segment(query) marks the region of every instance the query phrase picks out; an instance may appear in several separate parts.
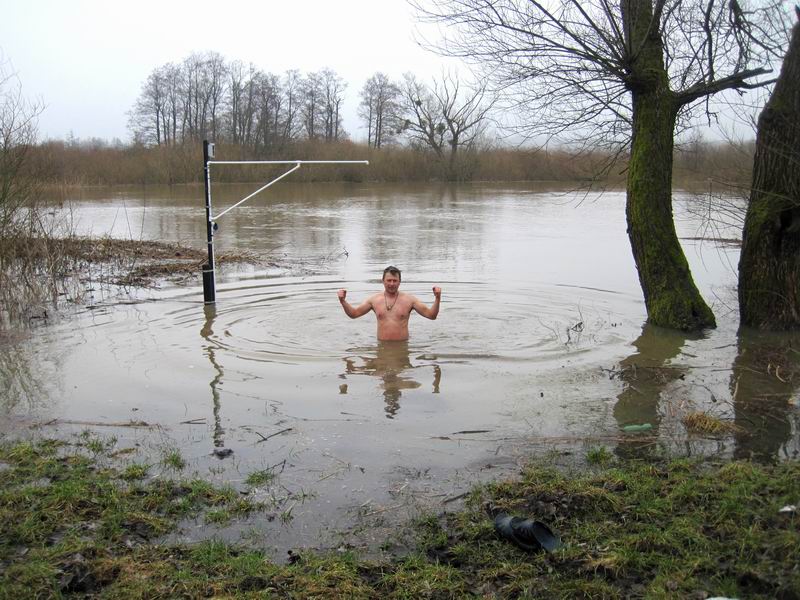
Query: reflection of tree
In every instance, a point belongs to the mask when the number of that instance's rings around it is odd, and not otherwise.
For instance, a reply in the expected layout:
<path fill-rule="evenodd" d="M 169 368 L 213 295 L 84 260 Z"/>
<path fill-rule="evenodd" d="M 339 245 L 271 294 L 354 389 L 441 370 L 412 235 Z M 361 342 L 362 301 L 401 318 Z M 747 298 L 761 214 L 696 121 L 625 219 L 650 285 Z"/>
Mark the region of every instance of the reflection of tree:
<path fill-rule="evenodd" d="M 686 334 L 676 330 L 666 329 L 646 324 L 643 328 L 640 336 L 633 344 L 638 351 L 620 362 L 618 374 L 625 384 L 619 396 L 613 412 L 620 428 L 630 425 L 650 424 L 655 432 L 658 428 L 661 418 L 659 407 L 661 394 L 668 383 L 684 376 L 685 370 L 667 365 L 668 361 L 678 356 L 687 338 Z M 621 456 L 638 456 L 647 451 L 651 444 L 640 439 L 635 435 L 629 435 L 619 442 L 616 452 Z"/>
<path fill-rule="evenodd" d="M 28 350 L 20 339 L 10 339 L 0 334 L 0 382 L 3 392 L 0 398 L 0 406 L 4 414 L 8 414 L 21 405 L 25 405 L 26 410 L 33 410 L 38 401 L 44 400 L 49 396 L 46 383 L 54 381 L 58 370 L 57 366 L 37 360 L 37 354 Z"/>
<path fill-rule="evenodd" d="M 346 366 L 346 374 L 362 374 L 374 376 L 381 379 L 381 386 L 386 405 L 385 410 L 388 418 L 394 418 L 399 409 L 399 405 L 403 390 L 416 389 L 422 385 L 405 371 L 412 369 L 420 368 L 420 364 L 416 366 L 411 363 L 407 341 L 380 341 L 373 356 L 345 357 L 344 361 Z M 434 373 L 432 387 L 434 393 L 439 393 L 441 378 L 441 367 L 437 364 L 432 365 Z M 340 392 L 346 393 L 347 386 L 340 386 Z M 362 364 L 356 364 L 360 360 Z"/>
<path fill-rule="evenodd" d="M 735 412 L 735 423 L 738 427 L 734 435 L 735 445 L 735 458 L 751 458 L 761 461 L 774 461 L 779 451 L 792 438 L 792 427 L 789 416 L 792 397 L 800 382 L 800 354 L 795 348 L 800 347 L 800 335 L 770 334 L 747 330 L 741 330 L 739 336 L 738 353 L 733 365 L 730 386 Z"/>
<path fill-rule="evenodd" d="M 224 447 L 224 430 L 221 425 L 220 408 L 220 393 L 218 387 L 221 382 L 223 375 L 223 370 L 216 360 L 215 353 L 218 347 L 213 339 L 213 326 L 216 315 L 216 307 L 212 304 L 206 304 L 204 307 L 205 319 L 204 324 L 201 330 L 201 336 L 209 343 L 205 348 L 205 353 L 217 373 L 210 383 L 212 398 L 214 422 L 213 441 L 215 447 Z"/>

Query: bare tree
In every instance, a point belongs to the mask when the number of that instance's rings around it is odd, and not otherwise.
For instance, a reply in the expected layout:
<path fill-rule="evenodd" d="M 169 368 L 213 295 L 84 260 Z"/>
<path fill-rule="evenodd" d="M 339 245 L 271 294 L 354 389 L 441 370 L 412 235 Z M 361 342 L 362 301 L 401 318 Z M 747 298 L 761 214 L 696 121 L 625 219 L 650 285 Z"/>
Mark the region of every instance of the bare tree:
<path fill-rule="evenodd" d="M 255 140 L 255 148 L 258 154 L 263 154 L 281 145 L 282 141 L 280 121 L 282 117 L 282 92 L 279 79 L 276 75 L 260 73 L 256 82 L 256 92 L 257 120 Z"/>
<path fill-rule="evenodd" d="M 341 106 L 344 100 L 344 91 L 347 85 L 341 77 L 336 74 L 333 70 L 326 68 L 320 74 L 320 81 L 323 101 L 322 105 L 323 117 L 324 137 L 325 141 L 337 141 L 346 137 L 346 133 L 342 127 L 342 119 L 340 114 Z"/>
<path fill-rule="evenodd" d="M 246 67 L 241 61 L 235 61 L 228 66 L 228 93 L 226 98 L 228 110 L 227 121 L 227 134 L 232 143 L 248 147 L 253 146 L 253 132 L 256 121 L 256 90 L 260 74 L 252 64 Z"/>
<path fill-rule="evenodd" d="M 485 77 L 507 93 L 513 105 L 529 112 L 524 130 L 531 135 L 561 136 L 629 152 L 626 212 L 629 236 L 650 323 L 686 330 L 715 326 L 714 316 L 696 288 L 676 235 L 672 214 L 672 158 L 675 134 L 699 116 L 714 119 L 708 98 L 727 90 L 740 90 L 769 84 L 771 64 L 781 56 L 786 39 L 786 15 L 780 0 L 720 2 L 716 0 L 623 0 L 613 5 L 607 0 L 545 2 L 533 0 L 440 0 L 435 3 L 416 1 L 421 18 L 452 26 L 451 33 L 438 48 L 445 53 L 466 58 L 486 68 Z"/>
<path fill-rule="evenodd" d="M 308 139 L 316 139 L 322 135 L 323 94 L 321 75 L 317 72 L 313 72 L 308 74 L 303 78 L 301 86 L 302 99 L 301 112 L 301 116 L 306 135 Z"/>
<path fill-rule="evenodd" d="M 225 140 L 260 153 L 273 151 L 300 137 L 304 129 L 310 138 L 338 139 L 345 135 L 341 125 L 341 107 L 345 84 L 331 70 L 311 74 L 304 79 L 297 70 L 290 70 L 282 77 L 260 71 L 252 64 L 246 65 L 238 60 L 227 64 L 217 53 L 194 53 L 177 65 L 169 63 L 153 70 L 143 85 L 141 92 L 130 112 L 128 125 L 137 143 L 163 145 L 191 142 L 207 137 L 220 141 Z"/>
<path fill-rule="evenodd" d="M 283 117 L 281 121 L 281 138 L 284 143 L 299 138 L 303 128 L 300 115 L 302 100 L 302 78 L 298 70 L 288 70 L 285 74 L 282 80 L 282 104 L 284 108 Z"/>
<path fill-rule="evenodd" d="M 212 140 L 218 138 L 219 120 L 219 114 L 223 102 L 225 91 L 225 80 L 227 71 L 227 67 L 223 57 L 219 54 L 215 52 L 210 52 L 205 56 L 204 101 L 208 108 L 208 115 L 209 117 L 207 127 L 202 137 L 207 137 L 209 134 Z"/>
<path fill-rule="evenodd" d="M 401 92 L 400 87 L 391 81 L 385 73 L 377 72 L 366 81 L 360 94 L 361 100 L 358 111 L 359 116 L 363 119 L 367 126 L 367 140 L 368 146 L 379 148 L 384 144 L 392 141 L 395 132 L 400 125 L 400 102 Z"/>
<path fill-rule="evenodd" d="M 443 75 L 440 80 L 435 80 L 431 88 L 418 81 L 413 74 L 405 74 L 402 92 L 402 99 L 405 116 L 403 128 L 410 140 L 430 149 L 446 163 L 446 174 L 448 179 L 456 178 L 456 161 L 459 150 L 472 148 L 486 128 L 489 114 L 494 104 L 494 99 L 487 97 L 486 87 L 482 84 L 469 89 L 463 85 L 457 76 L 450 74 Z"/>
<path fill-rule="evenodd" d="M 36 141 L 38 117 L 42 110 L 41 104 L 28 101 L 23 95 L 20 83 L 16 76 L 5 63 L 0 62 L 0 229 L 3 233 L 3 238 L 7 239 L 17 232 L 26 220 L 35 219 L 38 215 L 31 211 L 31 203 L 35 201 L 37 188 L 35 180 L 28 171 L 28 159 L 30 150 Z"/>
<path fill-rule="evenodd" d="M 199 140 L 209 137 L 216 140 L 219 128 L 219 117 L 225 91 L 225 80 L 227 67 L 222 56 L 214 52 L 202 53 L 193 53 L 182 62 L 182 85 L 183 115 L 181 128 L 183 140 Z"/>
<path fill-rule="evenodd" d="M 129 114 L 129 128 L 133 131 L 135 140 L 139 143 L 153 143 L 160 145 L 166 142 L 166 136 L 169 130 L 169 119 L 167 83 L 164 78 L 163 67 L 153 71 L 148 77 L 143 85 L 142 90 Z"/>

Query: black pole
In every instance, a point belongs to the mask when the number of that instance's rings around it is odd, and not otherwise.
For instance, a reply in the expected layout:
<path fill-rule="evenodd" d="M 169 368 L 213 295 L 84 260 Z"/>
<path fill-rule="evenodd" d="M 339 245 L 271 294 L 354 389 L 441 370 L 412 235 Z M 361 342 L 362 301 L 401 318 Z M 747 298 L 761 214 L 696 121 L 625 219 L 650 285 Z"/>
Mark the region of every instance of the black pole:
<path fill-rule="evenodd" d="M 203 140 L 204 169 L 205 199 L 207 234 L 208 264 L 203 265 L 203 281 L 204 303 L 208 304 L 215 303 L 215 266 L 213 242 L 213 224 L 211 220 L 211 205 L 210 182 L 209 160 L 213 155 L 213 150 L 210 152 L 208 140 Z"/>

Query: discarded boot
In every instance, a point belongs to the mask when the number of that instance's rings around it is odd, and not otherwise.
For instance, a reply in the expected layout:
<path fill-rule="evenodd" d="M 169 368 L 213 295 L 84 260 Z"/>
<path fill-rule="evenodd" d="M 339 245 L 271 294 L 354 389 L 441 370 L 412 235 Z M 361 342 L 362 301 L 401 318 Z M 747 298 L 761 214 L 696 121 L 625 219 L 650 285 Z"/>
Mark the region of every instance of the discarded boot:
<path fill-rule="evenodd" d="M 497 514 L 494 520 L 495 529 L 501 537 L 528 551 L 535 551 L 544 550 L 549 553 L 562 546 L 561 540 L 548 526 L 541 522 L 509 515 L 501 512 Z"/>

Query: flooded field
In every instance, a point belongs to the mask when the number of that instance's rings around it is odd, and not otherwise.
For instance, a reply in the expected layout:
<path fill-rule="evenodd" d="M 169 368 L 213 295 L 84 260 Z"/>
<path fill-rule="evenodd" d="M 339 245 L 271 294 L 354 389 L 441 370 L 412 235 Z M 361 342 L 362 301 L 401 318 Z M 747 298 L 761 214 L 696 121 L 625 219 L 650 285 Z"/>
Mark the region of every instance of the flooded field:
<path fill-rule="evenodd" d="M 337 547 L 339 530 L 355 526 L 367 545 L 375 528 L 429 507 L 437 511 L 452 504 L 473 482 L 511 472 L 526 456 L 554 451 L 581 454 L 600 444 L 624 456 L 668 449 L 685 454 L 712 453 L 770 461 L 798 455 L 798 338 L 737 334 L 735 278 L 738 247 L 694 240 L 703 230 L 687 196 L 676 201 L 678 228 L 698 286 L 717 316 L 718 328 L 698 337 L 644 327 L 645 310 L 625 230 L 623 192 L 587 195 L 521 186 L 279 185 L 221 218 L 217 248 L 250 250 L 272 258 L 270 269 L 227 270 L 218 277 L 217 305 L 204 307 L 199 278 L 189 287 L 166 285 L 129 296 L 98 286 L 71 317 L 39 326 L 0 347 L 0 379 L 5 390 L 0 428 L 4 433 L 68 436 L 88 429 L 139 450 L 139 459 L 159 463 L 165 448 L 178 450 L 188 462 L 187 472 L 243 487 L 254 471 L 272 474 L 255 492 L 275 505 L 274 520 L 258 518 L 217 533 L 210 526 L 184 533 L 190 539 L 209 535 L 252 536 L 277 554 L 302 546 Z M 80 233 L 182 242 L 201 248 L 206 240 L 201 188 L 77 189 L 69 198 Z M 378 344 L 372 314 L 352 321 L 341 310 L 335 291 L 344 287 L 353 303 L 380 289 L 380 273 L 389 263 L 403 269 L 402 289 L 431 304 L 433 285 L 443 287 L 441 314 L 435 322 L 412 316 L 409 343 Z M 729 426 L 725 432 L 704 436 L 687 431 L 684 418 L 695 411 L 710 414 Z M 258 187 L 217 186 L 213 202 L 221 211 Z"/>

